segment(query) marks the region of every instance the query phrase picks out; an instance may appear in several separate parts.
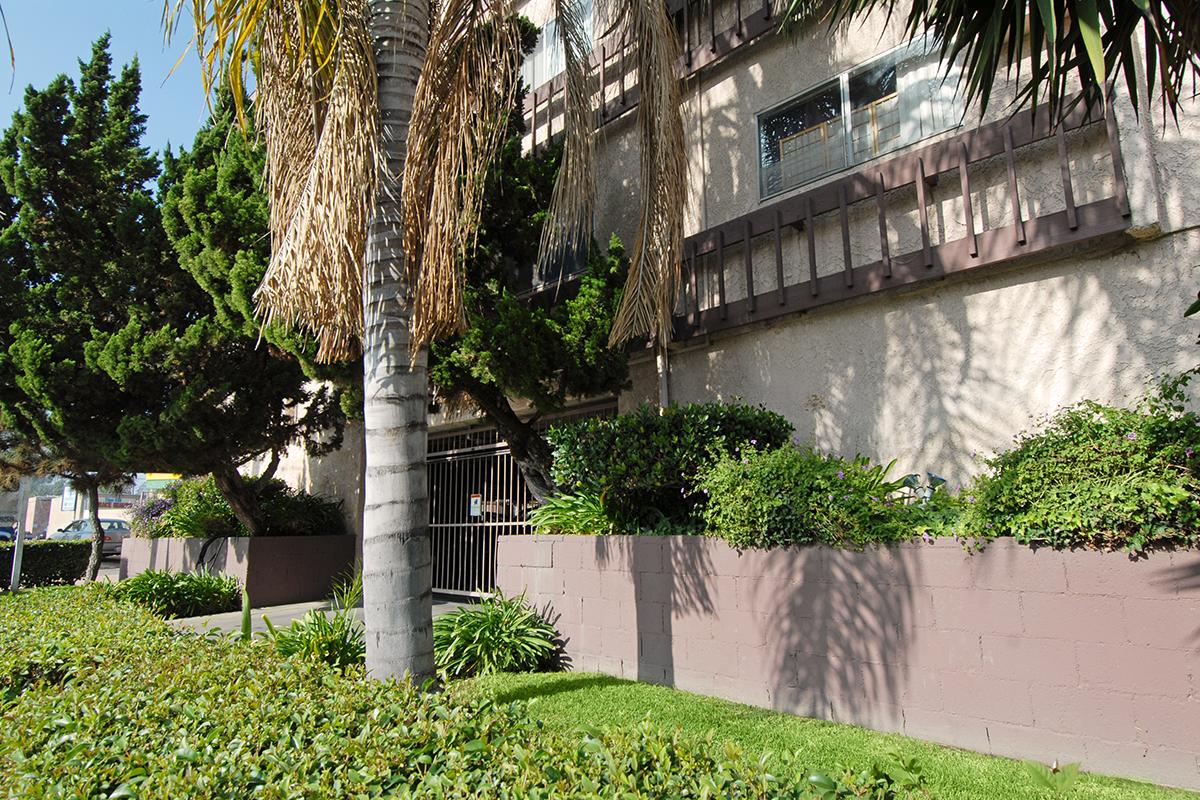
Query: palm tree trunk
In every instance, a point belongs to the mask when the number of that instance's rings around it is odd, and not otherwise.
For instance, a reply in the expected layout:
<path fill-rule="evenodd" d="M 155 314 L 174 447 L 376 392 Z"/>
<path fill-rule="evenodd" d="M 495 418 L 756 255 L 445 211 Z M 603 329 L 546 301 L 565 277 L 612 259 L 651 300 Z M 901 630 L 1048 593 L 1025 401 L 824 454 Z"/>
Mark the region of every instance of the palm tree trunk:
<path fill-rule="evenodd" d="M 368 672 L 377 679 L 408 674 L 419 683 L 433 676 L 431 551 L 428 527 L 426 455 L 428 390 L 425 350 L 412 357 L 410 342 L 412 292 L 405 275 L 399 185 L 417 80 L 425 58 L 429 24 L 429 0 L 369 0 L 370 30 L 374 46 L 386 167 L 370 226 L 364 277 L 364 407 L 365 465 L 363 530 L 363 578 Z"/>

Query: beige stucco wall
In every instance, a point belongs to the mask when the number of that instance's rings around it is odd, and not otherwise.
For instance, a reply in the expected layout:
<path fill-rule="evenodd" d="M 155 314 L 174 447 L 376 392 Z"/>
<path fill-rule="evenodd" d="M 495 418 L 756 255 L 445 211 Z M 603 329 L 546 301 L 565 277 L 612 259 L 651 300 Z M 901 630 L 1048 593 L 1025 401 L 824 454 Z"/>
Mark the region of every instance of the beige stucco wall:
<path fill-rule="evenodd" d="M 915 292 L 878 296 L 856 304 L 831 307 L 766 327 L 748 328 L 709 344 L 670 353 L 670 392 L 672 401 L 736 400 L 762 404 L 789 417 L 803 441 L 844 454 L 860 453 L 885 462 L 895 457 L 902 471 L 931 469 L 950 478 L 965 477 L 980 468 L 971 455 L 991 453 L 1040 415 L 1085 398 L 1113 404 L 1133 401 L 1153 375 L 1190 368 L 1198 361 L 1195 340 L 1200 325 L 1181 317 L 1191 292 L 1200 282 L 1200 229 L 1127 246 L 1113 252 L 1077 255 L 1051 263 L 943 282 Z M 622 398 L 622 408 L 657 399 L 658 381 L 654 361 L 642 358 L 634 367 L 634 389 Z"/>

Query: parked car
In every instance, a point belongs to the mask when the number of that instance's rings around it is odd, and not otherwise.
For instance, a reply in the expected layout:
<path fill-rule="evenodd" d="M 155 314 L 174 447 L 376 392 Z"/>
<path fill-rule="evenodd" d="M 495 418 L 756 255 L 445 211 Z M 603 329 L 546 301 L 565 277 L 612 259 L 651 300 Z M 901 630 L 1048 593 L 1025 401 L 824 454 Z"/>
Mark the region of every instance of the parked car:
<path fill-rule="evenodd" d="M 123 542 L 131 532 L 127 521 L 116 519 L 101 519 L 100 523 L 104 532 L 104 541 L 101 552 L 105 556 L 115 556 L 120 554 Z M 51 540 L 90 540 L 93 535 L 92 523 L 90 519 L 77 520 L 58 530 L 49 534 L 47 538 Z"/>
<path fill-rule="evenodd" d="M 10 542 L 15 540 L 16 536 L 15 528 L 12 526 L 5 525 L 0 527 L 0 542 Z"/>

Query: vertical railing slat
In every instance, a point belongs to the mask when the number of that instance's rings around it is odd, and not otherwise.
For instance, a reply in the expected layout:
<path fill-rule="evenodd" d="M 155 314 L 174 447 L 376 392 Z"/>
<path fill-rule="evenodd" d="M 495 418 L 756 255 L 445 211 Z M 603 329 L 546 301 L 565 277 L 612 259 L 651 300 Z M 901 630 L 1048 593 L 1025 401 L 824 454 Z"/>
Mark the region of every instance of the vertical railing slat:
<path fill-rule="evenodd" d="M 881 171 L 877 175 L 877 207 L 881 252 L 881 258 L 885 277 L 892 277 L 892 268 L 886 215 L 885 180 Z"/>
<path fill-rule="evenodd" d="M 923 262 L 927 269 L 933 266 L 930 237 L 927 201 L 927 179 L 925 171 L 923 158 L 918 157 L 916 164 L 916 176 L 915 180 L 921 237 L 922 241 L 922 252 Z"/>
<path fill-rule="evenodd" d="M 776 275 L 776 281 L 778 304 L 782 306 L 786 304 L 786 289 L 784 275 L 782 247 L 781 220 L 781 213 L 777 208 L 773 216 L 773 235 Z"/>
<path fill-rule="evenodd" d="M 748 311 L 753 314 L 756 310 L 756 301 L 753 274 L 752 229 L 751 222 L 748 217 L 744 222 L 743 231 L 743 262 L 746 285 Z"/>
<path fill-rule="evenodd" d="M 970 254 L 973 258 L 978 256 L 978 245 L 973 210 L 973 204 L 971 196 L 969 173 L 969 156 L 966 143 L 961 141 L 959 149 L 959 162 L 960 182 L 964 211 L 965 222 L 967 230 L 967 237 L 970 241 Z"/>
<path fill-rule="evenodd" d="M 1063 124 L 1058 124 L 1056 134 L 1059 160 L 1065 207 L 1069 228 L 1075 231 L 1078 227 L 1078 222 L 1069 161 L 1069 158 Z"/>
<path fill-rule="evenodd" d="M 1024 245 L 1027 241 L 1025 225 L 1021 208 L 1016 170 L 1016 165 L 1011 126 L 1005 126 L 1005 156 L 1007 171 L 1009 192 L 1011 201 L 1011 207 L 1018 243 Z"/>
<path fill-rule="evenodd" d="M 852 287 L 854 279 L 851 249 L 850 231 L 845 186 L 845 182 L 840 182 L 838 186 L 839 212 L 839 219 L 841 228 L 843 251 L 843 268 L 846 287 Z"/>
<path fill-rule="evenodd" d="M 813 219 L 811 197 L 805 197 L 804 204 L 805 215 L 804 226 L 806 234 L 807 250 L 809 263 L 810 285 L 811 296 L 817 296 L 819 291 L 818 282 L 818 273 L 816 256 L 815 232 Z"/>
<path fill-rule="evenodd" d="M 718 254 L 718 290 L 720 310 L 720 318 L 723 320 L 727 318 L 727 305 L 725 281 L 725 252 L 724 233 L 723 229 L 718 229 L 718 236 L 717 250 Z"/>

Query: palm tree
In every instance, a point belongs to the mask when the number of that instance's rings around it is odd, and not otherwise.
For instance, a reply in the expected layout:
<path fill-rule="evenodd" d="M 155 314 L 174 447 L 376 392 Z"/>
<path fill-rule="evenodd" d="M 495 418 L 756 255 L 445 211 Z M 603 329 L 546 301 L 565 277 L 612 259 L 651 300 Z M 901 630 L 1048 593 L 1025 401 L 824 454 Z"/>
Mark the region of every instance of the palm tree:
<path fill-rule="evenodd" d="M 1159 93 L 1164 109 L 1176 116 L 1182 102 L 1195 91 L 1186 92 L 1187 78 L 1200 76 L 1200 5 L 1191 0 L 906 0 L 905 30 L 912 39 L 927 33 L 940 48 L 943 62 L 963 61 L 962 80 L 968 105 L 977 103 L 985 112 L 995 85 L 1015 75 L 1018 106 L 1046 102 L 1057 119 L 1081 98 L 1098 96 L 1122 74 L 1135 111 L 1139 110 L 1139 76 L 1145 74 L 1149 94 Z M 873 11 L 895 14 L 899 0 L 788 0 L 784 26 L 794 28 L 822 20 L 836 27 Z"/>
<path fill-rule="evenodd" d="M 313 330 L 325 360 L 363 351 L 366 466 L 363 565 L 368 671 L 377 678 L 407 674 L 420 681 L 432 676 L 431 573 L 425 460 L 427 396 L 425 345 L 433 338 L 462 329 L 463 254 L 471 247 L 479 219 L 486 170 L 500 142 L 518 85 L 521 28 L 509 0 L 445 0 L 432 15 L 429 0 L 190 0 L 206 90 L 225 80 L 235 99 L 245 98 L 250 68 L 256 84 L 254 110 L 267 147 L 267 188 L 271 206 L 272 262 L 256 297 L 262 314 Z M 616 0 L 608 10 L 611 21 L 637 42 L 644 197 L 640 227 L 614 340 L 667 331 L 678 281 L 685 167 L 678 81 L 673 77 L 679 46 L 662 0 Z M 567 151 L 547 226 L 543 259 L 555 259 L 589 237 L 593 129 L 584 63 L 587 55 L 577 0 L 555 0 L 567 58 L 569 82 Z M 183 0 L 167 0 L 163 18 L 169 36 L 179 19 Z"/>

